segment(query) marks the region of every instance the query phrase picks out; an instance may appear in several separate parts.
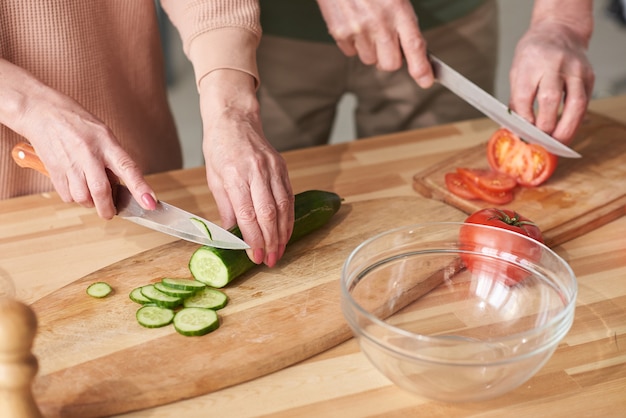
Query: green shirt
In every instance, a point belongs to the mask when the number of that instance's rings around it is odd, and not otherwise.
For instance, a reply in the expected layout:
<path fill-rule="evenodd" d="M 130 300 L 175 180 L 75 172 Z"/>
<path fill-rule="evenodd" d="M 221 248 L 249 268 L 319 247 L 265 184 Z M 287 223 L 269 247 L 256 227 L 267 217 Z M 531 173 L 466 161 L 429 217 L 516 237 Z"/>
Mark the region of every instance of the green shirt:
<path fill-rule="evenodd" d="M 265 34 L 310 41 L 325 42 L 334 42 L 333 38 L 329 35 L 328 30 L 318 6 L 316 0 L 260 0 L 261 14 L 261 26 Z M 484 3 L 485 0 L 411 0 L 419 20 L 420 29 L 424 31 L 449 22 L 467 15 Z"/>

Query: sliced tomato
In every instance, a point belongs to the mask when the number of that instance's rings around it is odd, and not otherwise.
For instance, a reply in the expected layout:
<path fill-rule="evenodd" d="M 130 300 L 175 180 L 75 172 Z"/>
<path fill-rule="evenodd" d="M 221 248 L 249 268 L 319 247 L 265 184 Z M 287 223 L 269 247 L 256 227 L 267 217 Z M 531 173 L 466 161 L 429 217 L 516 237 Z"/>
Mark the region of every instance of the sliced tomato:
<path fill-rule="evenodd" d="M 469 190 L 467 183 L 461 175 L 455 172 L 445 173 L 445 183 L 448 190 L 452 193 L 461 198 L 469 200 L 474 200 L 479 197 Z"/>
<path fill-rule="evenodd" d="M 498 191 L 494 191 L 484 188 L 477 183 L 470 181 L 465 181 L 465 184 L 468 190 L 475 195 L 480 199 L 486 202 L 491 203 L 497 205 L 503 205 L 510 202 L 514 199 L 514 195 L 512 190 Z"/>
<path fill-rule="evenodd" d="M 488 191 L 495 192 L 504 192 L 513 190 L 517 185 L 517 180 L 505 173 L 494 170 L 470 168 L 457 168 L 457 172 L 467 180 Z"/>
<path fill-rule="evenodd" d="M 499 128 L 491 137 L 487 145 L 487 158 L 491 168 L 499 172 L 507 174 L 514 178 L 521 186 L 538 186 L 550 178 L 556 168 L 558 158 L 539 145 L 526 143 L 508 129 Z"/>

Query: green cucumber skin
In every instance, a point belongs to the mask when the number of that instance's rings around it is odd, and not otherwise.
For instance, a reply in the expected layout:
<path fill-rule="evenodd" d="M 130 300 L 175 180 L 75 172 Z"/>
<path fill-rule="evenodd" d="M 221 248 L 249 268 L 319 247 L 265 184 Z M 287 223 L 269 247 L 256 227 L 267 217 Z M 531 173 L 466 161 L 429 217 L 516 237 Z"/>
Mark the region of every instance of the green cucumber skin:
<path fill-rule="evenodd" d="M 342 199 L 335 193 L 326 191 L 312 190 L 308 190 L 295 195 L 294 210 L 294 227 L 288 245 L 298 240 L 325 225 L 337 212 L 341 208 Z M 215 253 L 223 262 L 228 272 L 228 281 L 222 285 L 213 287 L 222 287 L 231 282 L 238 277 L 258 265 L 251 261 L 244 250 L 235 250 L 221 249 L 213 247 L 203 246 L 194 251 L 188 266 L 191 266 L 194 255 L 198 252 L 207 251 Z M 242 239 L 242 235 L 237 225 L 229 230 L 235 235 Z M 190 269 L 193 276 L 193 271 L 190 267 Z"/>

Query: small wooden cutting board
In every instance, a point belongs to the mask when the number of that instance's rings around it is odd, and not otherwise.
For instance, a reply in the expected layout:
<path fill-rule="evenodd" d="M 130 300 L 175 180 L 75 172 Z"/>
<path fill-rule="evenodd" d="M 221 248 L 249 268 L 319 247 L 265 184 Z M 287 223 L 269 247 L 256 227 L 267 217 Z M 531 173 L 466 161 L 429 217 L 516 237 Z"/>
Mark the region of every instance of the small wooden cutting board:
<path fill-rule="evenodd" d="M 262 376 L 296 363 L 345 341 L 352 336 L 340 308 L 340 271 L 350 252 L 364 240 L 380 232 L 408 224 L 433 221 L 461 221 L 466 217 L 461 211 L 440 202 L 415 196 L 407 196 L 350 203 L 345 203 L 328 225 L 290 246 L 280 263 L 274 268 L 258 267 L 233 282 L 223 289 L 230 299 L 228 306 L 219 312 L 221 324 L 219 329 L 203 337 L 185 337 L 176 333 L 172 326 L 156 329 L 145 329 L 135 321 L 135 313 L 139 306 L 128 298 L 131 289 L 165 277 L 191 277 L 186 265 L 197 244 L 178 241 L 144 252 L 90 274 L 37 301 L 32 307 L 38 317 L 39 328 L 33 349 L 41 367 L 32 391 L 45 417 L 87 417 L 106 416 L 142 409 L 204 394 Z M 114 287 L 114 293 L 103 300 L 86 296 L 86 287 L 94 281 L 105 281 Z"/>
<path fill-rule="evenodd" d="M 626 126 L 610 119 L 590 113 L 585 120 L 572 144 L 573 148 L 583 156 L 579 159 L 560 158 L 555 172 L 547 182 L 537 188 L 518 188 L 513 202 L 503 206 L 516 211 L 537 223 L 542 231 L 547 245 L 554 246 L 584 234 L 626 214 Z M 447 190 L 444 179 L 445 173 L 455 171 L 457 167 L 482 168 L 489 168 L 486 156 L 486 145 L 484 144 L 469 149 L 415 175 L 412 182 L 415 190 L 426 197 L 445 202 L 469 214 L 482 208 L 495 206 L 479 200 L 465 200 L 454 195 Z"/>

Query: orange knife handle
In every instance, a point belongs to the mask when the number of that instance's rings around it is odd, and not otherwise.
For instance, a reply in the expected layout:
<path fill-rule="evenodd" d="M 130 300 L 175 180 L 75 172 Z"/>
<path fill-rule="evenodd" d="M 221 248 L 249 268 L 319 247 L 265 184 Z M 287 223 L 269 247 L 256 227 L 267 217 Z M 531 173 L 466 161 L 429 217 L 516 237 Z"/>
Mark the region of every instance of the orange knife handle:
<path fill-rule="evenodd" d="M 12 156 L 14 160 L 20 167 L 25 168 L 30 168 L 35 170 L 42 174 L 48 176 L 48 172 L 44 165 L 35 152 L 34 148 L 30 144 L 22 142 L 14 146 L 12 150 Z"/>
<path fill-rule="evenodd" d="M 37 155 L 32 145 L 24 142 L 19 142 L 12 150 L 12 156 L 14 160 L 20 167 L 33 169 L 44 175 L 49 176 L 49 174 L 43 163 Z M 111 184 L 112 191 L 113 203 L 117 204 L 117 189 L 119 182 L 114 174 L 109 169 L 105 169 Z"/>

